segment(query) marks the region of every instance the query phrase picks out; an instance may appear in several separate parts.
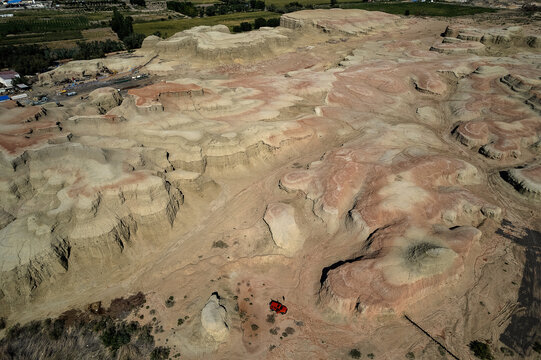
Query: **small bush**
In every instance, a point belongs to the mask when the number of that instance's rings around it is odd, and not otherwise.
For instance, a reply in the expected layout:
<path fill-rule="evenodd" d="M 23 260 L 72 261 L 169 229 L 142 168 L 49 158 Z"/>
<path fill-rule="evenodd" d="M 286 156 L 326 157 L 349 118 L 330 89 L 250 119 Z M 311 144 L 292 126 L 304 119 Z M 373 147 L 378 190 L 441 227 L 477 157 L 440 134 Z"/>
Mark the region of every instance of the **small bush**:
<path fill-rule="evenodd" d="M 214 242 L 213 241 L 212 248 L 228 248 L 229 245 L 223 241 L 222 240 L 219 240 Z M 240 31 L 245 31 L 241 29 L 240 29 Z M 237 32 L 236 30 L 235 32 Z"/>
<path fill-rule="evenodd" d="M 469 345 L 470 350 L 474 353 L 474 356 L 480 359 L 485 360 L 493 360 L 494 358 L 492 354 L 488 345 L 482 342 L 476 340 L 470 342 Z"/>
<path fill-rule="evenodd" d="M 349 353 L 349 356 L 354 359 L 358 359 L 361 358 L 361 354 L 359 350 L 357 349 L 351 349 Z"/>
<path fill-rule="evenodd" d="M 501 347 L 500 350 L 504 355 L 505 356 L 514 356 L 514 352 L 510 349 L 505 347 Z"/>
<path fill-rule="evenodd" d="M 259 29 L 259 28 L 267 26 L 267 21 L 263 18 L 256 18 L 254 21 L 254 29 Z"/>
<path fill-rule="evenodd" d="M 5 329 L 6 327 L 6 323 L 5 318 L 1 317 L 0 318 L 0 330 Z"/>
<path fill-rule="evenodd" d="M 367 354 L 367 357 L 370 359 L 374 359 L 375 357 L 376 356 L 372 353 L 368 353 L 370 354 Z"/>
<path fill-rule="evenodd" d="M 438 351 L 441 356 L 445 356 L 446 355 L 446 351 L 445 350 L 442 346 L 438 346 Z"/>
<path fill-rule="evenodd" d="M 408 359 L 415 359 L 415 356 L 413 352 L 409 352 L 404 356 Z"/>
<path fill-rule="evenodd" d="M 275 321 L 275 314 L 269 314 L 268 316 L 267 314 L 267 319 L 265 320 L 269 323 L 274 323 Z"/>
<path fill-rule="evenodd" d="M 175 305 L 175 301 L 173 296 L 170 296 L 165 302 L 166 307 L 169 308 L 174 306 Z"/>
<path fill-rule="evenodd" d="M 156 347 L 152 352 L 150 358 L 152 360 L 164 360 L 168 359 L 170 353 L 170 349 L 168 347 L 164 347 L 160 346 L 161 347 Z"/>
<path fill-rule="evenodd" d="M 251 324 L 251 328 L 254 332 L 255 331 L 259 329 L 259 326 L 256 324 Z"/>
<path fill-rule="evenodd" d="M 184 322 L 184 319 L 180 318 L 177 320 L 177 326 L 181 326 Z"/>
<path fill-rule="evenodd" d="M 253 30 L 252 29 L 252 24 L 247 22 L 242 22 L 240 25 L 241 31 L 245 32 Z"/>
<path fill-rule="evenodd" d="M 267 25 L 265 26 L 272 27 L 276 27 L 280 26 L 280 18 L 272 18 L 267 20 Z"/>

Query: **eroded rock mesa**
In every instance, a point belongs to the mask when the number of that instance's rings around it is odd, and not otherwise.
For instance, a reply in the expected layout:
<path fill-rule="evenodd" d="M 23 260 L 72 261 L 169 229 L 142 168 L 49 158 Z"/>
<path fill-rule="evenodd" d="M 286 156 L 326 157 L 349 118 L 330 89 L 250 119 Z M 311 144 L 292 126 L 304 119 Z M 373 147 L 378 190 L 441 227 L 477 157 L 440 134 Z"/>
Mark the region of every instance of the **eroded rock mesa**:
<path fill-rule="evenodd" d="M 201 312 L 201 324 L 203 328 L 215 341 L 220 342 L 224 341 L 227 339 L 229 332 L 229 327 L 226 321 L 227 319 L 227 312 L 224 306 L 220 305 L 219 297 L 216 293 L 211 295 Z"/>

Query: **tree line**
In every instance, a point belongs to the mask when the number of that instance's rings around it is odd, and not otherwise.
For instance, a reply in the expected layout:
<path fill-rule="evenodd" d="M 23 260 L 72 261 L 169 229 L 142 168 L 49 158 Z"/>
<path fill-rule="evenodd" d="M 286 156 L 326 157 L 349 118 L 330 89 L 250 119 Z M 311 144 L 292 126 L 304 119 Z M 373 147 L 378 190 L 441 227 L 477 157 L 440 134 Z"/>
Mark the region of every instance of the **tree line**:
<path fill-rule="evenodd" d="M 110 23 L 111 29 L 116 33 L 119 38 L 124 44 L 126 48 L 130 50 L 133 49 L 140 48 L 145 37 L 144 34 L 135 33 L 133 29 L 133 18 L 129 16 L 124 17 L 119 11 L 115 9 Z"/>
<path fill-rule="evenodd" d="M 46 71 L 60 60 L 65 59 L 86 60 L 104 57 L 106 53 L 124 50 L 126 46 L 121 42 L 110 40 L 104 41 L 82 42 L 77 42 L 77 47 L 73 48 L 50 49 L 49 47 L 41 45 L 32 45 L 4 46 L 0 47 L 0 68 L 9 68 L 14 70 L 21 75 L 32 75 Z"/>
<path fill-rule="evenodd" d="M 198 17 L 222 15 L 233 13 L 244 12 L 261 11 L 265 10 L 270 12 L 283 13 L 298 11 L 304 9 L 314 9 L 314 5 L 312 4 L 305 6 L 296 1 L 288 3 L 282 8 L 277 8 L 274 4 L 266 5 L 264 1 L 260 0 L 221 0 L 221 2 L 207 7 L 197 6 L 188 1 L 171 0 L 166 2 L 167 9 L 180 13 L 189 17 Z M 331 7 L 337 7 L 337 0 L 330 0 Z"/>
<path fill-rule="evenodd" d="M 258 29 L 262 27 L 276 27 L 280 25 L 280 19 L 278 18 L 272 18 L 267 20 L 263 18 L 256 18 L 253 24 L 248 22 L 243 22 L 239 25 L 233 27 L 233 32 L 237 33 L 242 32 L 250 31 L 253 29 Z"/>

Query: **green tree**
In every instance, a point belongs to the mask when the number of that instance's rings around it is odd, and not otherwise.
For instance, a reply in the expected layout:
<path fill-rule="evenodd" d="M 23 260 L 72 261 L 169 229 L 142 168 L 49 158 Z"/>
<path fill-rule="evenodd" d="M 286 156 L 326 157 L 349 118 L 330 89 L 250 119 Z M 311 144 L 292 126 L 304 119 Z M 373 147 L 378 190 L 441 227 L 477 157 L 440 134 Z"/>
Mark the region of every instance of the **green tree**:
<path fill-rule="evenodd" d="M 242 22 L 240 25 L 241 31 L 245 32 L 246 31 L 251 31 L 252 29 L 252 24 L 247 22 Z"/>
<path fill-rule="evenodd" d="M 216 14 L 216 7 L 214 6 L 208 6 L 205 10 L 205 14 L 208 16 L 215 16 Z"/>
<path fill-rule="evenodd" d="M 114 9 L 112 18 L 110 24 L 112 30 L 117 33 L 118 37 L 122 40 L 133 33 L 133 18 L 130 16 L 124 17 L 121 13 Z"/>
<path fill-rule="evenodd" d="M 256 18 L 254 22 L 254 29 L 259 29 L 259 28 L 267 26 L 267 21 L 263 18 L 259 17 L 261 18 Z"/>
<path fill-rule="evenodd" d="M 285 8 L 286 12 L 291 12 L 298 11 L 303 9 L 303 5 L 296 1 L 295 2 L 291 2 L 286 5 Z"/>
<path fill-rule="evenodd" d="M 123 15 L 115 8 L 113 11 L 113 14 L 112 19 L 110 23 L 111 28 L 114 32 L 118 34 L 118 33 L 121 29 L 123 25 L 124 19 Z"/>
<path fill-rule="evenodd" d="M 275 27 L 280 26 L 280 18 L 272 18 L 267 20 L 267 25 L 265 26 L 271 27 Z"/>
<path fill-rule="evenodd" d="M 198 16 L 199 12 L 197 8 L 190 2 L 168 1 L 166 3 L 168 9 L 173 11 L 178 12 L 190 17 L 194 17 Z"/>
<path fill-rule="evenodd" d="M 145 38 L 145 34 L 133 33 L 123 39 L 124 45 L 125 45 L 127 49 L 137 49 L 141 47 L 143 42 Z"/>

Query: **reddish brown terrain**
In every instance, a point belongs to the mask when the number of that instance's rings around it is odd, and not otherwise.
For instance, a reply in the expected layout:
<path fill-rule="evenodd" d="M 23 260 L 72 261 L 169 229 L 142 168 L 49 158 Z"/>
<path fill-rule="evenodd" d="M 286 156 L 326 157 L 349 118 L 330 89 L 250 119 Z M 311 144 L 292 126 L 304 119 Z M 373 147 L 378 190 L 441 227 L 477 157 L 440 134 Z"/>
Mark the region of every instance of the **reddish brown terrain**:
<path fill-rule="evenodd" d="M 11 326 L 76 310 L 100 313 L 102 304 L 141 292 L 147 299 L 124 319 L 153 326 L 155 343 L 186 359 L 343 359 L 362 354 L 362 358 L 474 359 L 469 343 L 480 340 L 498 358 L 539 358 L 541 282 L 539 267 L 541 255 L 541 41 L 533 26 L 474 25 L 468 18 L 456 22 L 396 16 L 382 13 L 334 9 L 283 14 L 280 27 L 232 35 L 225 26 L 193 28 L 165 40 L 151 36 L 132 57 L 69 63 L 40 77 L 42 86 L 108 67 L 112 70 L 139 66 L 155 80 L 153 84 L 120 92 L 111 88 L 97 89 L 86 97 L 69 99 L 61 109 L 54 104 L 20 107 L 9 101 L 0 105 L 0 227 L 0 316 Z M 145 358 L 133 346 L 123 345 L 115 358 Z M 272 314 L 268 305 L 272 298 L 289 307 L 286 315 Z"/>

